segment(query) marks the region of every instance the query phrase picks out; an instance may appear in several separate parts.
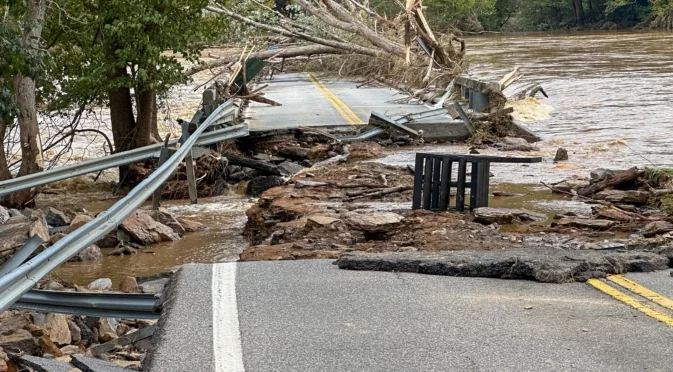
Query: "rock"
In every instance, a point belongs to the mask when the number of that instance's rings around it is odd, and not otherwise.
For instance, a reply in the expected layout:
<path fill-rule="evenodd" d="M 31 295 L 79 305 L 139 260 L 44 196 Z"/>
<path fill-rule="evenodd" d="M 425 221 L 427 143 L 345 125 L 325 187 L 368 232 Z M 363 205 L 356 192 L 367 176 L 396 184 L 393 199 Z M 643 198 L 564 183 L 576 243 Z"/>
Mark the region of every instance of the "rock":
<path fill-rule="evenodd" d="M 265 191 L 273 187 L 279 186 L 283 185 L 284 181 L 282 177 L 276 176 L 261 176 L 253 179 L 248 183 L 246 190 L 246 195 L 257 197 L 261 195 Z"/>
<path fill-rule="evenodd" d="M 56 227 L 67 226 L 71 224 L 71 219 L 62 212 L 52 207 L 47 206 L 47 207 L 42 208 L 43 213 L 44 213 L 47 224 L 51 227 Z"/>
<path fill-rule="evenodd" d="M 340 221 L 340 219 L 335 218 L 327 216 L 319 215 L 314 215 L 307 218 L 307 222 L 305 226 L 312 229 L 314 228 L 328 226 Z"/>
<path fill-rule="evenodd" d="M 605 190 L 596 194 L 595 197 L 598 199 L 609 201 L 613 203 L 632 204 L 640 205 L 648 203 L 650 196 L 648 192 L 636 190 Z"/>
<path fill-rule="evenodd" d="M 306 259 L 333 259 L 338 258 L 341 252 L 337 251 L 319 250 L 312 250 L 295 243 L 284 243 L 286 244 L 252 246 L 246 249 L 241 253 L 239 257 L 241 261 L 268 261 Z"/>
<path fill-rule="evenodd" d="M 11 209 L 8 209 L 8 214 L 9 212 L 10 217 L 16 217 L 23 216 L 23 214 L 18 210 L 13 208 L 9 208 Z"/>
<path fill-rule="evenodd" d="M 43 289 L 55 291 L 61 291 L 65 289 L 65 287 L 61 284 L 57 282 L 54 280 L 50 280 L 44 285 Z"/>
<path fill-rule="evenodd" d="M 51 313 L 47 314 L 46 321 L 44 327 L 51 340 L 55 343 L 59 345 L 64 345 L 72 343 L 72 338 L 69 327 L 68 322 L 68 316 L 64 314 L 59 314 Z"/>
<path fill-rule="evenodd" d="M 83 321 L 81 317 L 75 315 L 72 320 L 80 330 L 81 340 L 85 346 L 90 345 L 94 340 L 94 334 L 90 327 Z"/>
<path fill-rule="evenodd" d="M 351 145 L 349 150 L 350 152 L 349 159 L 368 159 L 380 157 L 382 155 L 383 149 L 378 143 L 374 142 L 357 142 L 352 144 Z"/>
<path fill-rule="evenodd" d="M 0 333 L 0 348 L 6 351 L 12 351 L 16 349 L 29 354 L 36 354 L 38 350 L 38 346 L 34 338 L 28 331 L 21 329 L 14 330 L 10 330 Z"/>
<path fill-rule="evenodd" d="M 126 293 L 136 293 L 139 291 L 138 284 L 135 278 L 136 277 L 127 276 L 123 278 L 122 279 L 119 285 L 119 290 Z"/>
<path fill-rule="evenodd" d="M 208 230 L 207 226 L 201 223 L 187 219 L 179 217 L 177 217 L 178 222 L 182 225 L 186 232 L 199 232 Z"/>
<path fill-rule="evenodd" d="M 325 158 L 329 157 L 328 156 L 329 150 L 329 146 L 324 144 L 318 144 L 320 145 L 313 146 L 310 150 L 307 156 L 309 160 L 317 160 Z"/>
<path fill-rule="evenodd" d="M 119 338 L 118 337 L 116 333 L 106 332 L 99 337 L 99 341 L 102 342 L 102 343 L 111 341 L 117 338 Z"/>
<path fill-rule="evenodd" d="M 516 209 L 481 207 L 474 210 L 474 214 L 475 216 L 474 221 L 484 224 L 491 224 L 496 223 L 500 225 L 509 224 L 516 220 L 524 222 L 532 221 L 537 222 L 543 222 L 549 218 L 545 215 L 524 210 Z"/>
<path fill-rule="evenodd" d="M 8 210 L 1 206 L 0 207 L 0 225 L 1 225 L 7 222 L 11 217 Z"/>
<path fill-rule="evenodd" d="M 647 224 L 640 232 L 646 237 L 651 237 L 673 231 L 673 224 L 665 221 L 657 221 Z"/>
<path fill-rule="evenodd" d="M 492 251 L 463 251 L 392 253 L 348 253 L 341 256 L 336 263 L 340 269 L 409 272 L 425 274 L 470 277 L 480 277 L 510 279 L 526 279 L 549 283 L 584 282 L 591 278 L 603 278 L 609 274 L 623 274 L 627 272 L 649 272 L 668 268 L 668 258 L 658 254 L 646 252 L 576 251 L 553 249 L 532 248 L 534 249 L 512 249 Z"/>
<path fill-rule="evenodd" d="M 65 230 L 65 234 L 68 234 L 74 231 L 80 227 L 94 219 L 90 216 L 86 215 L 76 215 L 72 220 L 69 227 Z"/>
<path fill-rule="evenodd" d="M 7 356 L 3 349 L 1 347 L 0 349 L 0 372 L 8 372 L 9 370 L 9 368 L 6 362 L 7 358 Z"/>
<path fill-rule="evenodd" d="M 70 341 L 74 344 L 79 344 L 82 340 L 82 332 L 80 327 L 72 320 L 68 320 L 68 326 L 70 330 L 72 341 Z"/>
<path fill-rule="evenodd" d="M 79 353 L 83 352 L 82 351 L 79 346 L 75 345 L 69 345 L 62 347 L 60 350 L 63 355 L 69 355 Z"/>
<path fill-rule="evenodd" d="M 119 247 L 115 249 L 111 252 L 108 254 L 111 256 L 122 256 L 126 254 L 131 255 L 137 254 L 138 252 L 137 250 L 131 247 L 125 245 Z"/>
<path fill-rule="evenodd" d="M 38 210 L 32 210 L 27 213 L 30 225 L 29 237 L 38 236 L 42 239 L 43 242 L 48 242 L 50 239 L 49 231 L 46 220 L 42 211 Z"/>
<path fill-rule="evenodd" d="M 389 232 L 399 226 L 404 217 L 398 214 L 390 212 L 381 212 L 366 214 L 361 214 L 353 212 L 349 212 L 344 216 L 348 224 L 354 229 L 370 233 L 378 233 Z"/>
<path fill-rule="evenodd" d="M 117 230 L 107 234 L 102 238 L 94 244 L 100 248 L 112 248 L 117 247 L 120 243 L 117 232 L 122 230 Z"/>
<path fill-rule="evenodd" d="M 107 333 L 114 334 L 116 339 L 116 330 L 119 324 L 117 320 L 113 318 L 100 318 L 97 327 L 100 337 L 101 337 Z"/>
<path fill-rule="evenodd" d="M 87 287 L 87 289 L 91 290 L 104 291 L 111 290 L 112 286 L 112 280 L 108 278 L 100 278 L 90 283 Z"/>
<path fill-rule="evenodd" d="M 28 324 L 22 328 L 27 331 L 30 332 L 33 337 L 40 337 L 46 334 L 46 331 L 41 327 L 37 325 L 33 324 Z"/>
<path fill-rule="evenodd" d="M 278 152 L 279 155 L 285 158 L 296 160 L 302 160 L 307 158 L 309 154 L 310 149 L 299 147 L 281 147 Z"/>
<path fill-rule="evenodd" d="M 607 230 L 615 225 L 615 221 L 599 219 L 577 219 L 563 218 L 551 225 L 554 226 L 583 228 L 601 230 Z"/>
<path fill-rule="evenodd" d="M 164 208 L 160 208 L 156 211 L 144 210 L 141 211 L 147 213 L 150 217 L 156 221 L 169 227 L 176 233 L 180 236 L 184 235 L 186 231 L 185 229 L 177 219 L 174 215 Z"/>
<path fill-rule="evenodd" d="M 293 162 L 289 161 L 285 161 L 285 162 L 279 164 L 278 166 L 283 174 L 290 176 L 295 174 L 304 169 L 304 167 L 303 166 Z"/>
<path fill-rule="evenodd" d="M 52 245 L 57 243 L 60 240 L 66 236 L 67 236 L 66 234 L 62 233 L 58 233 L 52 236 L 51 237 L 49 241 Z"/>
<path fill-rule="evenodd" d="M 554 160 L 554 162 L 565 161 L 569 160 L 568 152 L 567 150 L 563 148 L 559 148 L 556 153 Z"/>
<path fill-rule="evenodd" d="M 168 278 L 161 278 L 155 280 L 147 281 L 140 284 L 139 287 L 142 293 L 147 293 L 158 294 L 163 292 L 165 285 L 171 280 Z"/>
<path fill-rule="evenodd" d="M 97 261 L 103 259 L 103 255 L 101 250 L 97 245 L 92 245 L 87 248 L 74 257 L 71 261 Z"/>
<path fill-rule="evenodd" d="M 127 219 L 123 221 L 119 227 L 129 234 L 132 238 L 145 245 L 149 245 L 165 241 L 175 241 L 180 239 L 179 235 L 175 233 L 172 229 L 167 226 L 156 221 L 146 213 L 138 211 L 134 211 Z"/>
<path fill-rule="evenodd" d="M 52 339 L 49 336 L 45 335 L 38 339 L 38 343 L 42 351 L 45 353 L 51 354 L 55 357 L 59 357 L 64 356 L 60 349 Z"/>

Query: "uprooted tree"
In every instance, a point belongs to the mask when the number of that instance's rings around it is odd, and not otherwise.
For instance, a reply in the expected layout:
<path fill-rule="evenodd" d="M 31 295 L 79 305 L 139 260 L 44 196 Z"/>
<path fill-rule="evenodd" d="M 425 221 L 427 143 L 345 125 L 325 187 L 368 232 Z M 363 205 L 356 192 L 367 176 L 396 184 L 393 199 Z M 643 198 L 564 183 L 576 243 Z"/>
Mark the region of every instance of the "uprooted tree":
<path fill-rule="evenodd" d="M 401 5 L 399 15 L 391 19 L 381 15 L 366 5 L 355 0 L 294 0 L 295 5 L 302 9 L 303 14 L 292 16 L 267 6 L 259 1 L 254 1 L 264 14 L 265 19 L 257 20 L 228 8 L 223 1 L 213 1 L 206 9 L 212 12 L 221 14 L 244 24 L 290 40 L 302 41 L 303 45 L 287 47 L 255 53 L 250 56 L 266 60 L 275 57 L 286 57 L 325 55 L 344 55 L 348 56 L 337 61 L 338 72 L 349 71 L 354 75 L 379 77 L 391 83 L 417 87 L 423 87 L 435 82 L 445 82 L 463 70 L 464 42 L 453 35 L 437 35 L 430 27 L 424 14 L 422 0 L 407 0 L 404 9 Z M 196 66 L 186 72 L 189 74 L 230 64 L 232 60 L 222 59 Z"/>

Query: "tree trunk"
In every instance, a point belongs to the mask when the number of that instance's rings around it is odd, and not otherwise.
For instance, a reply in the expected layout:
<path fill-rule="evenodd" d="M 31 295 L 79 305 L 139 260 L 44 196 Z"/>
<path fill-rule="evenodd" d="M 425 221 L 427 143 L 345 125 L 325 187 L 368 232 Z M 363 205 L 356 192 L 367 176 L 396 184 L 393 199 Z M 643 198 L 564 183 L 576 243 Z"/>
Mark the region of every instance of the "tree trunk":
<path fill-rule="evenodd" d="M 0 139 L 2 139 L 2 143 L 0 145 L 0 181 L 11 179 L 12 177 L 8 167 L 8 163 L 6 157 L 5 148 L 4 143 L 5 145 L 5 138 L 7 126 L 9 122 L 7 119 L 0 117 Z"/>
<path fill-rule="evenodd" d="M 135 142 L 136 147 L 142 147 L 162 141 L 158 138 L 154 138 L 156 133 L 158 136 L 157 119 L 156 96 L 156 91 L 152 89 L 136 88 L 137 120 Z"/>
<path fill-rule="evenodd" d="M 120 152 L 129 150 L 135 148 L 135 140 L 136 124 L 133 112 L 133 106 L 130 89 L 126 87 L 119 87 L 108 92 L 111 120 L 111 126 L 115 148 L 115 152 Z M 124 68 L 117 68 L 110 80 L 114 80 L 128 74 Z"/>
<path fill-rule="evenodd" d="M 18 122 L 20 133 L 20 141 L 22 157 L 21 166 L 17 176 L 28 175 L 42 171 L 44 166 L 41 141 L 37 117 L 36 96 L 36 84 L 34 78 L 19 74 L 14 77 L 14 84 L 15 96 L 18 107 Z M 46 0 L 28 0 L 24 20 L 24 28 L 22 37 L 26 45 L 31 49 L 37 52 L 40 48 L 40 42 L 46 8 Z M 35 190 L 24 190 L 8 196 L 8 202 L 10 206 L 21 208 L 30 204 L 35 197 Z"/>
<path fill-rule="evenodd" d="M 576 19 L 578 24 L 581 25 L 584 23 L 584 13 L 583 4 L 582 0 L 573 0 L 573 2 L 575 13 Z"/>

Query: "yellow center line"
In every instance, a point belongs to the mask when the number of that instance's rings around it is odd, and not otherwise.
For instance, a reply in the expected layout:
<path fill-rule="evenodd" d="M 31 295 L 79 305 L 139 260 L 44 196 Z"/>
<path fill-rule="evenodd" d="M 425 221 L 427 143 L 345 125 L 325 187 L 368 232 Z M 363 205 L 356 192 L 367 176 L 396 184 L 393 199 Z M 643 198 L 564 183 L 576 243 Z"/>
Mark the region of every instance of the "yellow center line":
<path fill-rule="evenodd" d="M 598 290 L 631 307 L 673 328 L 673 318 L 649 307 L 643 304 L 636 299 L 628 295 L 597 279 L 589 279 L 587 283 Z"/>
<path fill-rule="evenodd" d="M 606 278 L 616 284 L 626 289 L 651 301 L 665 308 L 673 310 L 673 301 L 665 297 L 660 294 L 649 289 L 637 283 L 632 281 L 625 277 L 621 275 L 613 275 Z"/>
<path fill-rule="evenodd" d="M 318 89 L 332 105 L 347 122 L 351 125 L 360 124 L 365 124 L 350 108 L 322 83 L 310 74 L 308 74 L 309 79 L 313 82 Z"/>

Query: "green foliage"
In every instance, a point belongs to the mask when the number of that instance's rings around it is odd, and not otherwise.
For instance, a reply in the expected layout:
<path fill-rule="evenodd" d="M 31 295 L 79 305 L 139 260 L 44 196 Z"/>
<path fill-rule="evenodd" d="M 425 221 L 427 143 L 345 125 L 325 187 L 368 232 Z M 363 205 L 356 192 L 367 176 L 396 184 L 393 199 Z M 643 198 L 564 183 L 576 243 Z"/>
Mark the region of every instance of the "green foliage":
<path fill-rule="evenodd" d="M 205 42 L 215 38 L 221 29 L 219 21 L 206 15 L 203 10 L 208 4 L 209 0 L 95 0 L 91 1 L 71 0 L 53 0 L 59 4 L 48 16 L 45 37 L 52 46 L 51 51 L 55 62 L 51 72 L 57 81 L 49 87 L 54 108 L 62 108 L 92 100 L 98 103 L 105 103 L 108 91 L 120 87 L 151 89 L 163 94 L 172 86 L 187 80 L 178 56 L 190 62 L 196 62 Z M 130 71 L 129 75 L 116 76 L 114 72 L 120 69 Z"/>
<path fill-rule="evenodd" d="M 673 214 L 673 195 L 669 194 L 660 197 L 659 200 L 658 205 L 659 203 L 659 208 L 664 211 L 669 215 Z"/>
<path fill-rule="evenodd" d="M 35 78 L 39 78 L 44 68 L 44 54 L 41 50 L 36 50 L 26 45 L 22 38 L 22 21 L 23 3 L 0 1 L 0 13 L 4 15 L 0 27 L 0 117 L 7 118 L 12 118 L 16 116 L 16 103 L 14 98 L 13 85 L 13 77 L 18 74 Z"/>

